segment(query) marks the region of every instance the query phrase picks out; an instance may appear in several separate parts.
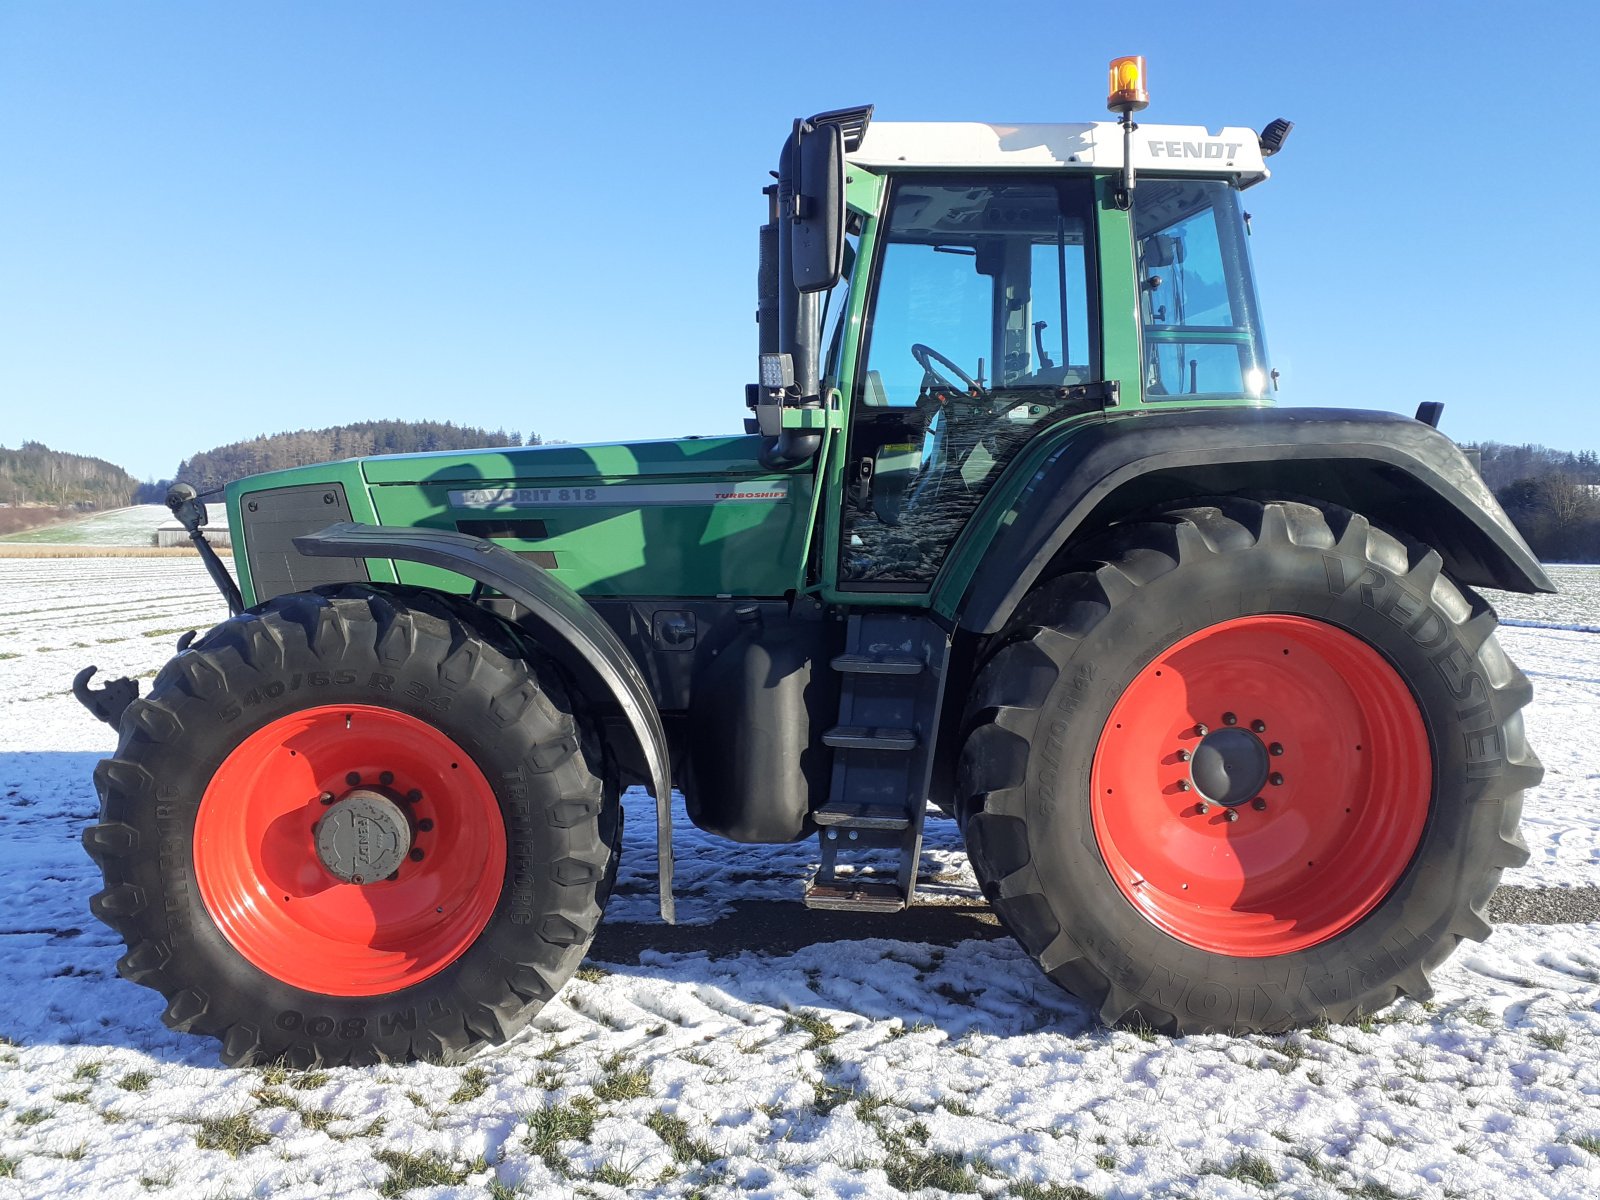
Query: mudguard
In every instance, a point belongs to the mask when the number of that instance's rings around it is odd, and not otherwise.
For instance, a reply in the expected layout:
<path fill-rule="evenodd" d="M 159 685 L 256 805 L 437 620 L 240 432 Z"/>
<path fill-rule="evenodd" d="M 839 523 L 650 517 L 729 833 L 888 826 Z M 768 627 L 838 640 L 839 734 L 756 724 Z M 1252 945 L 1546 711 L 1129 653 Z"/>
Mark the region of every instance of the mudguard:
<path fill-rule="evenodd" d="M 1147 412 L 1088 425 L 1072 435 L 1043 463 L 1001 523 L 958 602 L 947 605 L 964 630 L 985 635 L 997 633 L 1055 555 L 1074 538 L 1125 516 L 1183 499 L 1248 492 L 1327 501 L 1358 511 L 1384 526 L 1413 536 L 1439 550 L 1452 577 L 1467 584 L 1527 592 L 1555 592 L 1555 587 L 1475 469 L 1455 443 L 1425 423 L 1396 414 L 1373 411 L 1275 408 Z"/>
<path fill-rule="evenodd" d="M 523 620 L 541 639 L 542 649 L 584 684 L 599 688 L 619 706 L 638 742 L 657 804 L 661 911 L 664 921 L 673 922 L 670 757 L 660 716 L 641 671 L 615 632 L 578 594 L 544 570 L 492 542 L 454 531 L 337 523 L 315 533 L 294 537 L 294 546 L 303 555 L 326 557 L 385 558 L 427 564 L 463 575 L 514 600 L 528 612 Z"/>

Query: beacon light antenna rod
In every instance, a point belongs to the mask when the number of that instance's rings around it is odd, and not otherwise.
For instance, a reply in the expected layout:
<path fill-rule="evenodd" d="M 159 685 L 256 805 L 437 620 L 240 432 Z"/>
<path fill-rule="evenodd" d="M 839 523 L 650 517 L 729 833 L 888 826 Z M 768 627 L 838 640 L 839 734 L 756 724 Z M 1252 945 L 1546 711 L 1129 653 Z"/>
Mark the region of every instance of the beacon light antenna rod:
<path fill-rule="evenodd" d="M 1131 206 L 1131 196 L 1136 182 L 1133 161 L 1132 134 L 1137 127 L 1131 115 L 1148 107 L 1149 98 L 1146 86 L 1146 69 L 1143 55 L 1117 57 L 1110 62 L 1107 106 L 1110 111 L 1118 114 L 1124 137 L 1123 171 L 1121 183 L 1114 194 L 1117 206 L 1125 210 Z"/>

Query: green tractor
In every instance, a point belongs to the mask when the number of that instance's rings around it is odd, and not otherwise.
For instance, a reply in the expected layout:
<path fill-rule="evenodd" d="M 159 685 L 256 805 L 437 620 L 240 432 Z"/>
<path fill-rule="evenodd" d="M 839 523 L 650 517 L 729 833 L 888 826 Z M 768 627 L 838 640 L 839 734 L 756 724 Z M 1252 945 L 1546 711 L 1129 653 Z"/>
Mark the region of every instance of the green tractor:
<path fill-rule="evenodd" d="M 1549 592 L 1553 586 L 1461 450 L 1437 430 L 1438 405 L 1410 417 L 1365 411 L 1275 408 L 1241 202 L 1289 131 L 1135 124 L 1144 103 L 1142 60 L 1117 61 L 1109 122 L 1049 125 L 878 123 L 864 107 L 795 121 L 766 194 L 758 283 L 759 371 L 744 435 L 385 456 L 265 473 L 227 486 L 237 586 L 202 541 L 203 506 L 182 486 L 170 497 L 231 604 L 231 619 L 180 644 L 143 699 L 127 681 L 77 691 L 121 736 L 96 773 L 102 813 L 83 840 L 105 877 L 92 909 L 127 942 L 120 973 L 163 993 L 168 1026 L 217 1038 L 227 1064 L 450 1060 L 514 1035 L 575 971 L 596 931 L 618 866 L 624 787 L 643 784 L 658 805 L 660 908 L 672 920 L 672 790 L 698 828 L 747 844 L 819 839 L 819 869 L 802 894 L 811 908 L 893 912 L 913 903 L 927 805 L 957 820 L 985 897 L 1038 967 L 1113 1023 L 1134 1020 L 1160 1031 L 1268 1031 L 1353 1018 L 1429 990 L 1429 973 L 1464 939 L 1488 935 L 1485 907 L 1503 868 L 1521 864 L 1520 798 L 1542 775 L 1520 718 L 1531 687 L 1496 644 L 1494 611 L 1472 588 Z"/>

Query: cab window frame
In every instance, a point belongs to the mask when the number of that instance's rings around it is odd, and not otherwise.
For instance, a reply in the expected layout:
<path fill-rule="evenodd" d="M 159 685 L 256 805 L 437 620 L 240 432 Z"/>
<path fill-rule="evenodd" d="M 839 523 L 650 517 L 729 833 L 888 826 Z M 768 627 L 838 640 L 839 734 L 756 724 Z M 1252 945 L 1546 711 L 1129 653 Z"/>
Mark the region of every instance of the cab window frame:
<path fill-rule="evenodd" d="M 1083 296 L 1089 383 L 1105 379 L 1106 350 L 1102 311 L 1102 259 L 1098 177 L 1076 172 L 1043 181 L 1037 174 L 1007 171 L 930 170 L 897 172 L 886 180 L 884 201 L 877 219 L 863 303 L 845 424 L 844 461 L 847 471 L 859 458 L 858 430 L 862 424 L 914 411 L 914 405 L 866 405 L 865 395 L 888 246 L 896 244 L 890 233 L 899 192 L 906 186 L 986 187 L 1007 183 L 1050 184 L 1057 192 L 1058 212 L 1081 223 L 1084 285 Z M 951 558 L 949 547 L 928 579 L 847 579 L 843 566 L 851 532 L 849 519 L 840 520 L 838 542 L 831 555 L 835 589 L 841 593 L 874 593 L 913 596 L 930 595 Z M 1037 425 L 1027 443 L 1055 427 L 1082 414 L 1069 407 Z M 966 531 L 988 495 L 983 496 L 968 514 L 956 538 Z M 986 372 L 992 382 L 996 370 L 992 341 Z M 996 483 L 1015 460 L 1015 456 L 998 469 Z M 847 479 L 844 506 L 852 504 Z M 991 314 L 996 303 L 991 295 Z"/>

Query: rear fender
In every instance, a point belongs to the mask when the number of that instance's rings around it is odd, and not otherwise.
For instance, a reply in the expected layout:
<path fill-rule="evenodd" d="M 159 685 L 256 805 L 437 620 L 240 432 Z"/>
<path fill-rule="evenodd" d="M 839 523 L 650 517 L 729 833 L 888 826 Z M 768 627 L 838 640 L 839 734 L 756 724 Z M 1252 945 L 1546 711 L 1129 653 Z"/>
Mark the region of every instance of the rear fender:
<path fill-rule="evenodd" d="M 389 559 L 427 564 L 460 574 L 513 600 L 526 611 L 520 620 L 539 638 L 542 649 L 594 694 L 613 701 L 620 709 L 637 744 L 657 804 L 661 910 L 664 920 L 673 921 L 670 759 L 661 718 L 641 671 L 615 632 L 581 596 L 544 570 L 494 543 L 454 531 L 336 523 L 316 533 L 294 537 L 295 549 L 308 556 Z"/>
<path fill-rule="evenodd" d="M 1464 584 L 1525 592 L 1553 592 L 1556 588 L 1475 469 L 1454 442 L 1423 422 L 1391 413 L 1328 409 L 1222 409 L 1141 414 L 1082 427 L 1047 458 L 1004 518 L 960 597 L 936 597 L 936 607 L 959 616 L 960 629 L 982 636 L 998 632 L 1051 561 L 1072 542 L 1119 519 L 1184 499 L 1247 493 L 1326 501 L 1346 507 L 1438 549 L 1451 576 Z"/>

